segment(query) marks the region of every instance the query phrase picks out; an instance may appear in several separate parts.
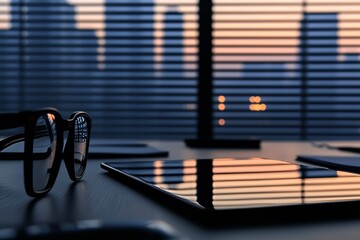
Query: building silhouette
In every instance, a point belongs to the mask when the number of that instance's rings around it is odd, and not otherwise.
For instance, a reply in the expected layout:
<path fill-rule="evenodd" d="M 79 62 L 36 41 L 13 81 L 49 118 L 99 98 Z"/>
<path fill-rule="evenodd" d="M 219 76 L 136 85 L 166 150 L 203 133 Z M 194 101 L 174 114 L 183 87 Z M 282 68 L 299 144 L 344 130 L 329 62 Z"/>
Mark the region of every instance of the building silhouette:
<path fill-rule="evenodd" d="M 96 84 L 99 80 L 99 75 L 97 67 L 97 39 L 93 30 L 78 30 L 76 26 L 74 6 L 70 6 L 65 0 L 58 0 L 55 5 L 51 2 L 45 2 L 41 0 L 32 0 L 32 4 L 28 4 L 26 9 L 22 13 L 26 19 L 23 24 L 24 34 L 23 44 L 24 60 L 23 72 L 24 82 L 24 108 L 32 108 L 48 106 L 53 106 L 69 114 L 73 111 L 78 110 L 91 111 L 92 106 L 97 103 L 96 94 L 98 90 Z M 39 6 L 41 10 L 39 13 Z"/>
<path fill-rule="evenodd" d="M 117 127 L 118 131 L 126 135 L 129 131 L 140 132 L 145 129 L 146 123 L 145 119 L 150 119 L 151 113 L 143 110 L 144 106 L 151 98 L 153 94 L 151 85 L 154 79 L 154 5 L 153 0 L 125 0 L 120 3 L 129 3 L 129 6 L 120 6 L 123 10 L 119 12 L 113 10 L 114 6 L 113 1 L 108 1 L 105 8 L 106 36 L 105 38 L 106 46 L 103 76 L 103 83 L 108 86 L 104 91 L 106 98 L 103 103 L 114 110 L 112 114 L 117 120 Z"/>
<path fill-rule="evenodd" d="M 336 105 L 338 96 L 343 96 L 342 87 L 338 84 L 342 81 L 341 77 L 343 73 L 341 70 L 341 63 L 339 63 L 338 44 L 339 37 L 338 28 L 338 13 L 305 13 L 301 22 L 300 31 L 300 55 L 302 68 L 302 72 L 303 100 L 303 107 L 306 112 L 304 116 L 306 122 L 305 126 L 308 139 L 318 138 L 319 135 L 330 135 L 335 128 L 319 128 L 318 125 L 327 126 L 331 126 L 333 122 L 336 124 L 339 113 Z"/>
<path fill-rule="evenodd" d="M 164 71 L 161 76 L 177 77 L 181 80 L 184 76 L 184 24 L 183 13 L 179 12 L 176 6 L 169 6 L 167 10 L 164 14 L 164 18 L 163 23 L 164 27 L 163 32 L 163 52 L 161 60 L 161 66 L 160 71 Z M 170 74 L 174 72 L 176 74 Z"/>

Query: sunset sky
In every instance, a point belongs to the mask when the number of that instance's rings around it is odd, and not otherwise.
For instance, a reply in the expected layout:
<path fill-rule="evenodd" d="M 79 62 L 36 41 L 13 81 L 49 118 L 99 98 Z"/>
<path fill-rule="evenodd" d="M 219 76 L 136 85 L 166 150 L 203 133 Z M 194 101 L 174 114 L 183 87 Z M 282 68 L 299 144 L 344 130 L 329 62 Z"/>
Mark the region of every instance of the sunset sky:
<path fill-rule="evenodd" d="M 294 60 L 299 52 L 299 31 L 303 7 L 302 0 L 258 0 L 254 1 L 236 0 L 214 0 L 214 49 L 215 61 L 219 60 L 252 61 L 279 61 Z M 308 0 L 306 6 L 306 11 L 310 13 L 338 13 L 339 27 L 339 54 L 354 53 L 360 53 L 360 31 L 356 31 L 360 24 L 360 17 L 357 13 L 360 9 L 360 5 L 356 5 L 357 1 L 353 0 L 340 1 L 330 0 Z M 75 7 L 77 29 L 94 30 L 98 40 L 99 63 L 104 60 L 106 31 L 105 20 L 105 0 L 65 0 Z M 175 8 L 184 15 L 184 50 L 186 60 L 193 60 L 191 54 L 196 54 L 197 20 L 196 14 L 197 10 L 196 2 L 192 0 L 181 1 L 181 5 Z M 164 13 L 174 6 L 171 0 L 155 0 L 154 37 L 156 60 L 161 61 L 162 50 L 163 24 Z M 0 29 L 6 30 L 10 28 L 11 17 L 9 13 L 10 7 L 10 0 L 0 0 L 0 7 L 2 14 L 0 18 Z M 253 53 L 262 53 L 266 55 L 274 53 L 283 53 L 287 56 L 258 56 L 241 56 Z M 270 39 L 276 37 L 287 37 L 287 39 L 279 40 Z M 221 54 L 236 53 L 235 56 L 225 56 Z M 226 39 L 226 37 L 237 37 L 237 39 Z M 262 39 L 251 39 L 251 37 L 262 37 Z"/>

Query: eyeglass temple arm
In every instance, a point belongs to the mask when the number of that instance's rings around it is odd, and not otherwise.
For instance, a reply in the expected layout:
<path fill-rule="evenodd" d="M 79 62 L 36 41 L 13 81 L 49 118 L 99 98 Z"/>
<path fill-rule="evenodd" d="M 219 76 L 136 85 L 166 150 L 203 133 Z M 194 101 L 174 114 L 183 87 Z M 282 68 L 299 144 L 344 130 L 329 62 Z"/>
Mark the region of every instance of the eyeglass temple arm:
<path fill-rule="evenodd" d="M 15 135 L 14 135 L 1 140 L 0 141 L 0 152 L 10 146 L 14 144 L 19 142 L 24 141 L 25 137 L 25 134 L 23 133 Z"/>
<path fill-rule="evenodd" d="M 24 120 L 22 116 L 18 113 L 11 113 L 7 114 L 0 114 L 0 130 L 10 129 L 13 128 L 22 127 L 24 124 Z M 0 140 L 0 151 L 1 151 L 10 146 L 13 144 L 17 143 L 24 140 L 25 136 L 24 133 L 20 134 L 19 134 Z"/>
<path fill-rule="evenodd" d="M 0 141 L 0 151 L 1 151 L 14 144 L 25 140 L 25 134 L 23 133 L 19 134 L 17 134 L 6 138 L 1 140 Z M 35 134 L 34 138 L 44 137 L 42 136 L 47 136 L 48 134 L 46 127 L 37 126 L 38 129 L 36 129 L 36 136 Z M 40 129 L 43 128 L 45 129 Z"/>
<path fill-rule="evenodd" d="M 25 133 L 20 133 L 0 140 L 0 155 L 0 159 L 24 159 L 24 153 L 20 152 L 1 152 L 8 147 L 14 144 L 25 140 Z M 22 127 L 24 126 L 24 118 L 21 113 L 9 113 L 7 114 L 0 114 L 0 130 Z M 48 134 L 47 128 L 45 127 L 37 126 L 35 132 L 34 138 L 45 136 Z M 51 148 L 48 148 L 47 152 L 43 153 L 33 153 L 33 157 L 35 160 L 39 159 L 43 159 L 51 154 Z"/>
<path fill-rule="evenodd" d="M 20 133 L 0 140 L 0 152 L 10 146 L 14 144 L 25 140 L 25 135 L 24 133 Z M 19 122 L 10 123 L 4 122 L 0 122 L 0 129 L 5 129 L 19 127 L 23 126 L 22 122 L 18 121 Z M 43 126 L 37 126 L 35 131 L 35 135 L 34 138 L 45 136 L 48 134 L 47 128 Z M 0 119 L 3 119 L 1 115 L 0 114 Z"/>
<path fill-rule="evenodd" d="M 24 159 L 24 153 L 22 152 L 1 152 L 1 151 L 10 146 L 14 144 L 25 140 L 25 136 L 24 132 L 20 134 L 14 135 L 4 139 L 0 141 L 0 159 L 15 159 L 17 160 Z M 33 159 L 35 160 L 39 160 L 46 159 L 51 153 L 51 148 L 48 148 L 46 153 L 33 153 Z M 35 138 L 41 137 L 43 136 L 47 136 L 47 131 L 46 129 L 41 131 L 41 129 L 35 132 L 37 133 L 36 134 Z"/>

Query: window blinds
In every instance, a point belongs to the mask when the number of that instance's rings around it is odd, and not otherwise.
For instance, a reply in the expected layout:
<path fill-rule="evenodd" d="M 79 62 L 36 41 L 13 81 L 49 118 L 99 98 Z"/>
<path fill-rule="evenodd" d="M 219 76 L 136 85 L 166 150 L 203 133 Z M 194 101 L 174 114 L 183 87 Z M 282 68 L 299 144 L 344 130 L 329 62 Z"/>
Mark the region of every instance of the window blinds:
<path fill-rule="evenodd" d="M 359 139 L 360 110 L 359 106 L 360 88 L 359 82 L 360 24 L 359 12 L 360 6 L 358 1 L 314 0 L 303 1 L 287 0 L 256 0 L 252 1 L 238 0 L 214 0 L 213 64 L 214 90 L 213 103 L 215 136 L 235 138 L 244 137 L 258 137 L 264 139 Z"/>
<path fill-rule="evenodd" d="M 94 118 L 94 135 L 99 137 L 177 139 L 194 137 L 199 132 L 208 137 L 221 138 L 240 138 L 255 137 L 263 139 L 360 139 L 360 85 L 358 79 L 360 75 L 359 55 L 360 51 L 360 3 L 355 0 L 186 0 L 179 2 L 163 0 L 0 0 L 0 111 L 4 112 L 48 106 L 52 106 L 61 110 L 66 118 L 74 110 L 86 110 Z"/>
<path fill-rule="evenodd" d="M 1 67 L 1 83 L 2 111 L 20 109 L 30 109 L 47 106 L 56 107 L 64 113 L 65 117 L 75 110 L 86 110 L 93 118 L 93 135 L 104 137 L 151 138 L 181 138 L 193 136 L 196 132 L 196 110 L 197 12 L 196 2 L 187 0 L 177 4 L 167 0 L 39 0 L 1 1 L 1 9 L 7 14 L 8 24 L 0 27 L 1 47 L 0 60 L 7 65 Z"/>

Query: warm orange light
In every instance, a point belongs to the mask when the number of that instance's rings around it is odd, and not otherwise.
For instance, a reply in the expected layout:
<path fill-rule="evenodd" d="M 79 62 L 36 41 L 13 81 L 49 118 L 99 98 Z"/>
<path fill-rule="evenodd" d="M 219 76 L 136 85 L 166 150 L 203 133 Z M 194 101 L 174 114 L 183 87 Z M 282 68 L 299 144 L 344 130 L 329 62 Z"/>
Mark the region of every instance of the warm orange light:
<path fill-rule="evenodd" d="M 249 107 L 250 111 L 265 111 L 267 107 L 266 104 L 250 104 Z"/>
<path fill-rule="evenodd" d="M 221 95 L 218 97 L 218 101 L 221 103 L 224 103 L 226 99 L 225 96 Z"/>
<path fill-rule="evenodd" d="M 260 103 L 261 101 L 261 97 L 259 96 L 251 96 L 250 98 L 249 96 L 249 101 L 252 103 Z"/>
<path fill-rule="evenodd" d="M 225 124 L 225 119 L 220 119 L 219 118 L 218 123 L 220 126 L 224 126 Z"/>
<path fill-rule="evenodd" d="M 220 104 L 219 103 L 218 108 L 220 111 L 224 111 L 225 109 L 225 104 Z"/>
<path fill-rule="evenodd" d="M 261 97 L 260 96 L 256 96 L 254 99 L 255 104 L 256 103 L 260 103 L 261 101 Z"/>
<path fill-rule="evenodd" d="M 155 175 L 157 176 L 154 176 L 154 182 L 158 184 L 161 183 L 165 182 L 164 181 L 164 180 L 163 176 L 159 175 Z"/>
<path fill-rule="evenodd" d="M 162 168 L 163 166 L 162 161 L 154 161 L 154 168 Z"/>
<path fill-rule="evenodd" d="M 190 167 L 196 167 L 196 160 L 194 159 L 189 159 L 185 161 L 183 161 L 183 165 L 185 168 Z"/>
<path fill-rule="evenodd" d="M 260 107 L 261 111 L 265 111 L 267 107 L 266 104 L 261 104 Z"/>

